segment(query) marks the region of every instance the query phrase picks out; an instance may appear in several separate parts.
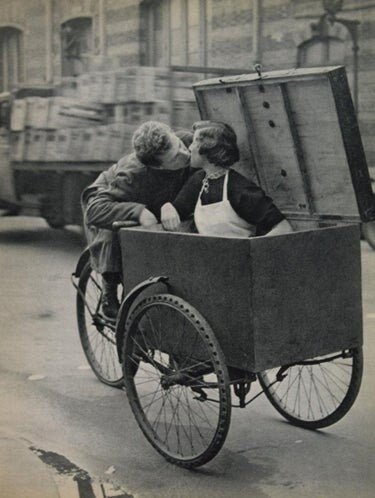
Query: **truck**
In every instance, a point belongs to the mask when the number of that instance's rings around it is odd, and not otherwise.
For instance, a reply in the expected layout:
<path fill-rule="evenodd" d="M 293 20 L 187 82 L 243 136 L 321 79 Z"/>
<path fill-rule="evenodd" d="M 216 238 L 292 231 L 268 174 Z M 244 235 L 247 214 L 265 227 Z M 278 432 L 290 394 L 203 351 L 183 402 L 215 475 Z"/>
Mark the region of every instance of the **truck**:
<path fill-rule="evenodd" d="M 168 123 L 174 130 L 190 128 L 199 115 L 192 89 L 192 83 L 209 76 L 231 75 L 251 71 L 238 69 L 176 66 L 164 67 L 153 67 L 137 66 L 115 71 L 88 73 L 77 77 L 63 78 L 51 86 L 23 87 L 0 95 L 0 210 L 7 215 L 30 215 L 43 217 L 51 228 L 62 228 L 66 225 L 80 225 L 82 221 L 80 198 L 82 190 L 102 172 L 131 150 L 131 137 L 133 132 L 142 122 L 151 119 Z"/>

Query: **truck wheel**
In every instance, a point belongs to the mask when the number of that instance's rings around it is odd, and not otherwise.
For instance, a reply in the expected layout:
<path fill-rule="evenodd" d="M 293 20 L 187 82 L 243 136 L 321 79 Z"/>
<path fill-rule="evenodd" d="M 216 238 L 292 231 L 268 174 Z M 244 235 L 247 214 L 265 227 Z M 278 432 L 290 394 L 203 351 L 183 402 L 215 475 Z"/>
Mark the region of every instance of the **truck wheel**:
<path fill-rule="evenodd" d="M 61 220 L 53 218 L 48 218 L 44 217 L 44 218 L 50 227 L 56 229 L 60 229 L 64 228 L 65 224 L 63 220 Z"/>
<path fill-rule="evenodd" d="M 65 220 L 63 214 L 61 203 L 60 203 L 58 198 L 46 197 L 42 200 L 41 211 L 41 216 L 45 219 L 47 223 L 51 228 L 60 229 L 65 226 Z"/>

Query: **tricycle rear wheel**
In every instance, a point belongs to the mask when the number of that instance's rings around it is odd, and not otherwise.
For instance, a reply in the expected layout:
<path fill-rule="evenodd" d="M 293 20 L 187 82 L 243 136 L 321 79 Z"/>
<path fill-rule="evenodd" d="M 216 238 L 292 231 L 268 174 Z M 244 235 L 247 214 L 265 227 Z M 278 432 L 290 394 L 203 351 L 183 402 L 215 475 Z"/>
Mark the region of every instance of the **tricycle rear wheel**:
<path fill-rule="evenodd" d="M 334 424 L 346 414 L 353 404 L 358 394 L 361 382 L 363 369 L 363 361 L 362 348 L 354 348 L 337 353 L 312 359 L 288 366 L 260 372 L 258 378 L 265 393 L 270 402 L 281 415 L 293 424 L 303 428 L 312 429 L 319 429 Z"/>
<path fill-rule="evenodd" d="M 170 462 L 186 468 L 196 467 L 208 462 L 219 452 L 225 440 L 229 428 L 231 412 L 231 397 L 228 373 L 223 354 L 210 326 L 196 310 L 181 298 L 168 294 L 158 294 L 142 300 L 127 319 L 123 352 L 124 382 L 129 402 L 138 424 L 151 445 Z"/>
<path fill-rule="evenodd" d="M 77 317 L 79 333 L 82 346 L 87 359 L 94 373 L 101 382 L 113 387 L 121 387 L 123 384 L 122 368 L 118 357 L 115 337 L 114 324 L 111 324 L 104 316 L 101 311 L 102 290 L 101 279 L 101 275 L 92 268 L 89 260 L 83 268 L 79 278 L 77 297 Z"/>

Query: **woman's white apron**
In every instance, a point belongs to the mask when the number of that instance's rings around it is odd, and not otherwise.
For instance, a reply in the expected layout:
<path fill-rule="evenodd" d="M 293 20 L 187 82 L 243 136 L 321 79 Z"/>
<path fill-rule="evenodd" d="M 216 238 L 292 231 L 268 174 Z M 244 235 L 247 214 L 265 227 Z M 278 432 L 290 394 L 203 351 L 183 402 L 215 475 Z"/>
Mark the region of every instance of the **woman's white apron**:
<path fill-rule="evenodd" d="M 255 235 L 255 227 L 239 217 L 232 207 L 228 199 L 227 191 L 229 170 L 225 175 L 222 201 L 215 203 L 206 205 L 202 205 L 201 199 L 201 195 L 203 191 L 203 185 L 200 192 L 198 200 L 195 208 L 194 217 L 195 222 L 198 232 L 203 235 L 208 235 L 226 237 L 247 237 Z"/>

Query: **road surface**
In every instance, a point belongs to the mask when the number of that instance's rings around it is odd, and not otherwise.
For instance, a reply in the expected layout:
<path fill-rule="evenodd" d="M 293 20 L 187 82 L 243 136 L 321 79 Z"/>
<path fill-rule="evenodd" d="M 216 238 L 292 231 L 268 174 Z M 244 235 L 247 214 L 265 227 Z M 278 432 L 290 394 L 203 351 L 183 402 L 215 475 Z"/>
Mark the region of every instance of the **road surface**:
<path fill-rule="evenodd" d="M 199 470 L 188 471 L 169 464 L 153 450 L 139 430 L 123 392 L 106 386 L 97 381 L 87 365 L 78 338 L 75 315 L 75 294 L 70 282 L 70 276 L 82 247 L 81 233 L 76 229 L 52 230 L 40 218 L 0 218 L 0 322 L 1 326 L 0 359 L 1 378 L 0 441 L 0 498 L 67 497 L 93 498 L 118 496 L 147 498 L 210 497 L 300 498 L 305 497 L 373 497 L 375 487 L 375 401 L 375 253 L 362 241 L 364 318 L 365 334 L 365 372 L 359 397 L 351 410 L 339 423 L 323 431 L 311 432 L 294 427 L 282 420 L 266 399 L 260 398 L 246 409 L 233 411 L 230 431 L 223 449 L 214 460 Z M 29 489 L 26 494 L 19 494 L 22 486 Z"/>

